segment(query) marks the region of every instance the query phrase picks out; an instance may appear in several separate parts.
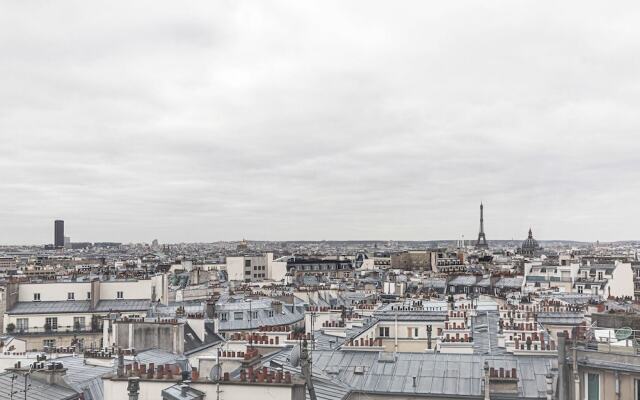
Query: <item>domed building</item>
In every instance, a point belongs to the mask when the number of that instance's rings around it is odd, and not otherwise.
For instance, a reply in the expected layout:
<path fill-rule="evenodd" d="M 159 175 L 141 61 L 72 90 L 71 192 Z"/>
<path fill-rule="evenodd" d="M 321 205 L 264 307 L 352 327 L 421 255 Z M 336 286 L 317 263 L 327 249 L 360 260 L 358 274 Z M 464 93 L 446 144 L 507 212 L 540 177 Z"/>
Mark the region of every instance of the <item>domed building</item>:
<path fill-rule="evenodd" d="M 524 240 L 521 246 L 520 253 L 525 256 L 533 256 L 537 254 L 541 249 L 537 241 L 533 237 L 531 227 L 528 233 L 528 239 Z"/>

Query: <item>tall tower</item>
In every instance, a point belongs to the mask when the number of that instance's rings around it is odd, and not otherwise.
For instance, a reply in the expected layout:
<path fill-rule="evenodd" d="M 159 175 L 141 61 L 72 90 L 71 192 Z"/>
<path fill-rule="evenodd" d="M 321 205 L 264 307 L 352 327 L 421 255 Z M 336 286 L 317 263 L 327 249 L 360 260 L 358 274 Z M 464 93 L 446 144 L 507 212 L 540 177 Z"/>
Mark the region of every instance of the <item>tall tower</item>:
<path fill-rule="evenodd" d="M 483 205 L 481 202 L 480 207 L 480 230 L 478 235 L 478 239 L 476 244 L 476 248 L 478 248 L 487 249 L 488 247 L 484 230 L 483 215 Z"/>
<path fill-rule="evenodd" d="M 56 220 L 54 223 L 54 247 L 57 248 L 64 248 L 65 243 L 64 238 L 64 221 L 62 220 Z"/>

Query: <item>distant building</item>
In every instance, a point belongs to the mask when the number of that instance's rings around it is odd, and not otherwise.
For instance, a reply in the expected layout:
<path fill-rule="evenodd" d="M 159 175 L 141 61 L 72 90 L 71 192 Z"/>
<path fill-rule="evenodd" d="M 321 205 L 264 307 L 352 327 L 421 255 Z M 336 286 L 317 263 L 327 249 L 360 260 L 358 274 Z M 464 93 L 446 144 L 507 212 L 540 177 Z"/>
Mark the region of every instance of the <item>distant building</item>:
<path fill-rule="evenodd" d="M 537 241 L 533 237 L 532 231 L 530 227 L 528 234 L 528 238 L 523 242 L 521 246 L 520 253 L 524 256 L 532 257 L 538 254 L 541 249 Z"/>
<path fill-rule="evenodd" d="M 328 259 L 306 258 L 292 257 L 287 260 L 286 266 L 287 272 L 295 276 L 312 275 L 318 276 L 322 275 L 331 278 L 347 278 L 351 277 L 354 270 L 354 265 L 351 260 L 343 259 Z"/>
<path fill-rule="evenodd" d="M 54 247 L 57 248 L 64 248 L 65 243 L 64 230 L 64 221 L 62 220 L 56 220 L 54 223 Z"/>
<path fill-rule="evenodd" d="M 417 251 L 408 251 L 397 253 L 391 255 L 391 269 L 414 270 L 431 270 L 431 263 L 430 252 L 426 251 Z"/>
<path fill-rule="evenodd" d="M 264 253 L 266 254 L 253 256 L 235 256 L 226 258 L 226 269 L 229 280 L 249 282 L 268 280 L 279 281 L 283 280 L 287 270 L 287 263 L 283 261 L 276 261 L 273 257 L 273 253 Z"/>

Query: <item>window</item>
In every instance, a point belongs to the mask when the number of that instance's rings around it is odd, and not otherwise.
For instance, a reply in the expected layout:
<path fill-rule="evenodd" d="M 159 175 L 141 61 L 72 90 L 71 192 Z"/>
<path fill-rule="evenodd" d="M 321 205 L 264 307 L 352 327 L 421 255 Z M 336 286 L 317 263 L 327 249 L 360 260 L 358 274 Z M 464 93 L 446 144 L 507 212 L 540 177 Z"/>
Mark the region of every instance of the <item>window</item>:
<path fill-rule="evenodd" d="M 68 292 L 68 296 L 67 299 L 70 300 L 74 300 L 74 294 L 75 296 L 74 292 Z"/>
<path fill-rule="evenodd" d="M 118 291 L 117 294 L 117 299 L 123 299 L 123 293 L 122 291 Z"/>
<path fill-rule="evenodd" d="M 58 326 L 58 322 L 57 317 L 47 317 L 45 320 L 45 330 L 57 330 Z"/>
<path fill-rule="evenodd" d="M 593 287 L 593 293 L 594 295 L 598 295 L 599 294 L 598 289 L 598 287 Z"/>
<path fill-rule="evenodd" d="M 34 293 L 33 296 L 33 300 L 36 301 L 40 301 L 40 293 Z"/>
<path fill-rule="evenodd" d="M 577 291 L 579 294 L 583 294 L 583 286 L 577 286 Z"/>
<path fill-rule="evenodd" d="M 245 267 L 251 267 L 251 260 L 245 260 Z"/>
<path fill-rule="evenodd" d="M 597 273 L 598 279 L 599 280 L 603 280 L 603 273 L 604 272 L 600 271 Z"/>
<path fill-rule="evenodd" d="M 86 295 L 87 300 L 90 300 L 91 298 L 91 292 L 87 292 L 87 297 Z"/>
<path fill-rule="evenodd" d="M 389 327 L 380 327 L 379 330 L 379 336 L 382 337 L 389 337 Z"/>
<path fill-rule="evenodd" d="M 274 311 L 272 310 L 268 310 L 267 313 L 267 317 L 271 318 L 272 317 L 274 316 Z"/>
<path fill-rule="evenodd" d="M 251 314 L 251 318 L 254 319 L 258 319 L 258 311 L 252 311 Z"/>
<path fill-rule="evenodd" d="M 243 320 L 243 312 L 234 312 L 234 320 Z"/>
<path fill-rule="evenodd" d="M 28 331 L 28 318 L 17 318 L 16 321 L 16 328 L 19 332 L 24 331 Z"/>
<path fill-rule="evenodd" d="M 55 347 L 56 343 L 55 339 L 46 339 L 44 340 L 43 341 L 43 346 L 46 347 Z"/>
<path fill-rule="evenodd" d="M 222 321 L 227 321 L 228 317 L 228 314 L 226 313 L 220 313 L 219 315 L 219 319 Z"/>
<path fill-rule="evenodd" d="M 76 330 L 80 330 L 84 328 L 85 326 L 85 317 L 74 317 L 74 329 Z"/>
<path fill-rule="evenodd" d="M 599 374 L 589 373 L 587 374 L 586 391 L 587 395 L 586 400 L 600 400 L 599 378 Z"/>

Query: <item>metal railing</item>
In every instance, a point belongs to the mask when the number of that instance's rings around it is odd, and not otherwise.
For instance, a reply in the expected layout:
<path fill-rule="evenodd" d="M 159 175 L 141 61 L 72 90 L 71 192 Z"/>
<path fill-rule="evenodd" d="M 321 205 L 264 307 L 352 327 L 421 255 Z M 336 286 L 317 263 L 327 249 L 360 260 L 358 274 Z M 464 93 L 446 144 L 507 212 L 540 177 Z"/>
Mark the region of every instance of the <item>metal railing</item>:
<path fill-rule="evenodd" d="M 583 346 L 588 350 L 611 353 L 619 353 L 640 355 L 640 330 L 635 330 L 628 328 L 607 328 L 594 326 L 585 329 L 583 339 L 578 341 L 585 345 Z"/>
<path fill-rule="evenodd" d="M 73 326 L 42 327 L 16 327 L 13 329 L 6 329 L 8 334 L 15 335 L 44 334 L 49 333 L 97 333 L 102 332 L 102 326 L 97 326 L 85 325 L 83 326 L 75 325 Z"/>

